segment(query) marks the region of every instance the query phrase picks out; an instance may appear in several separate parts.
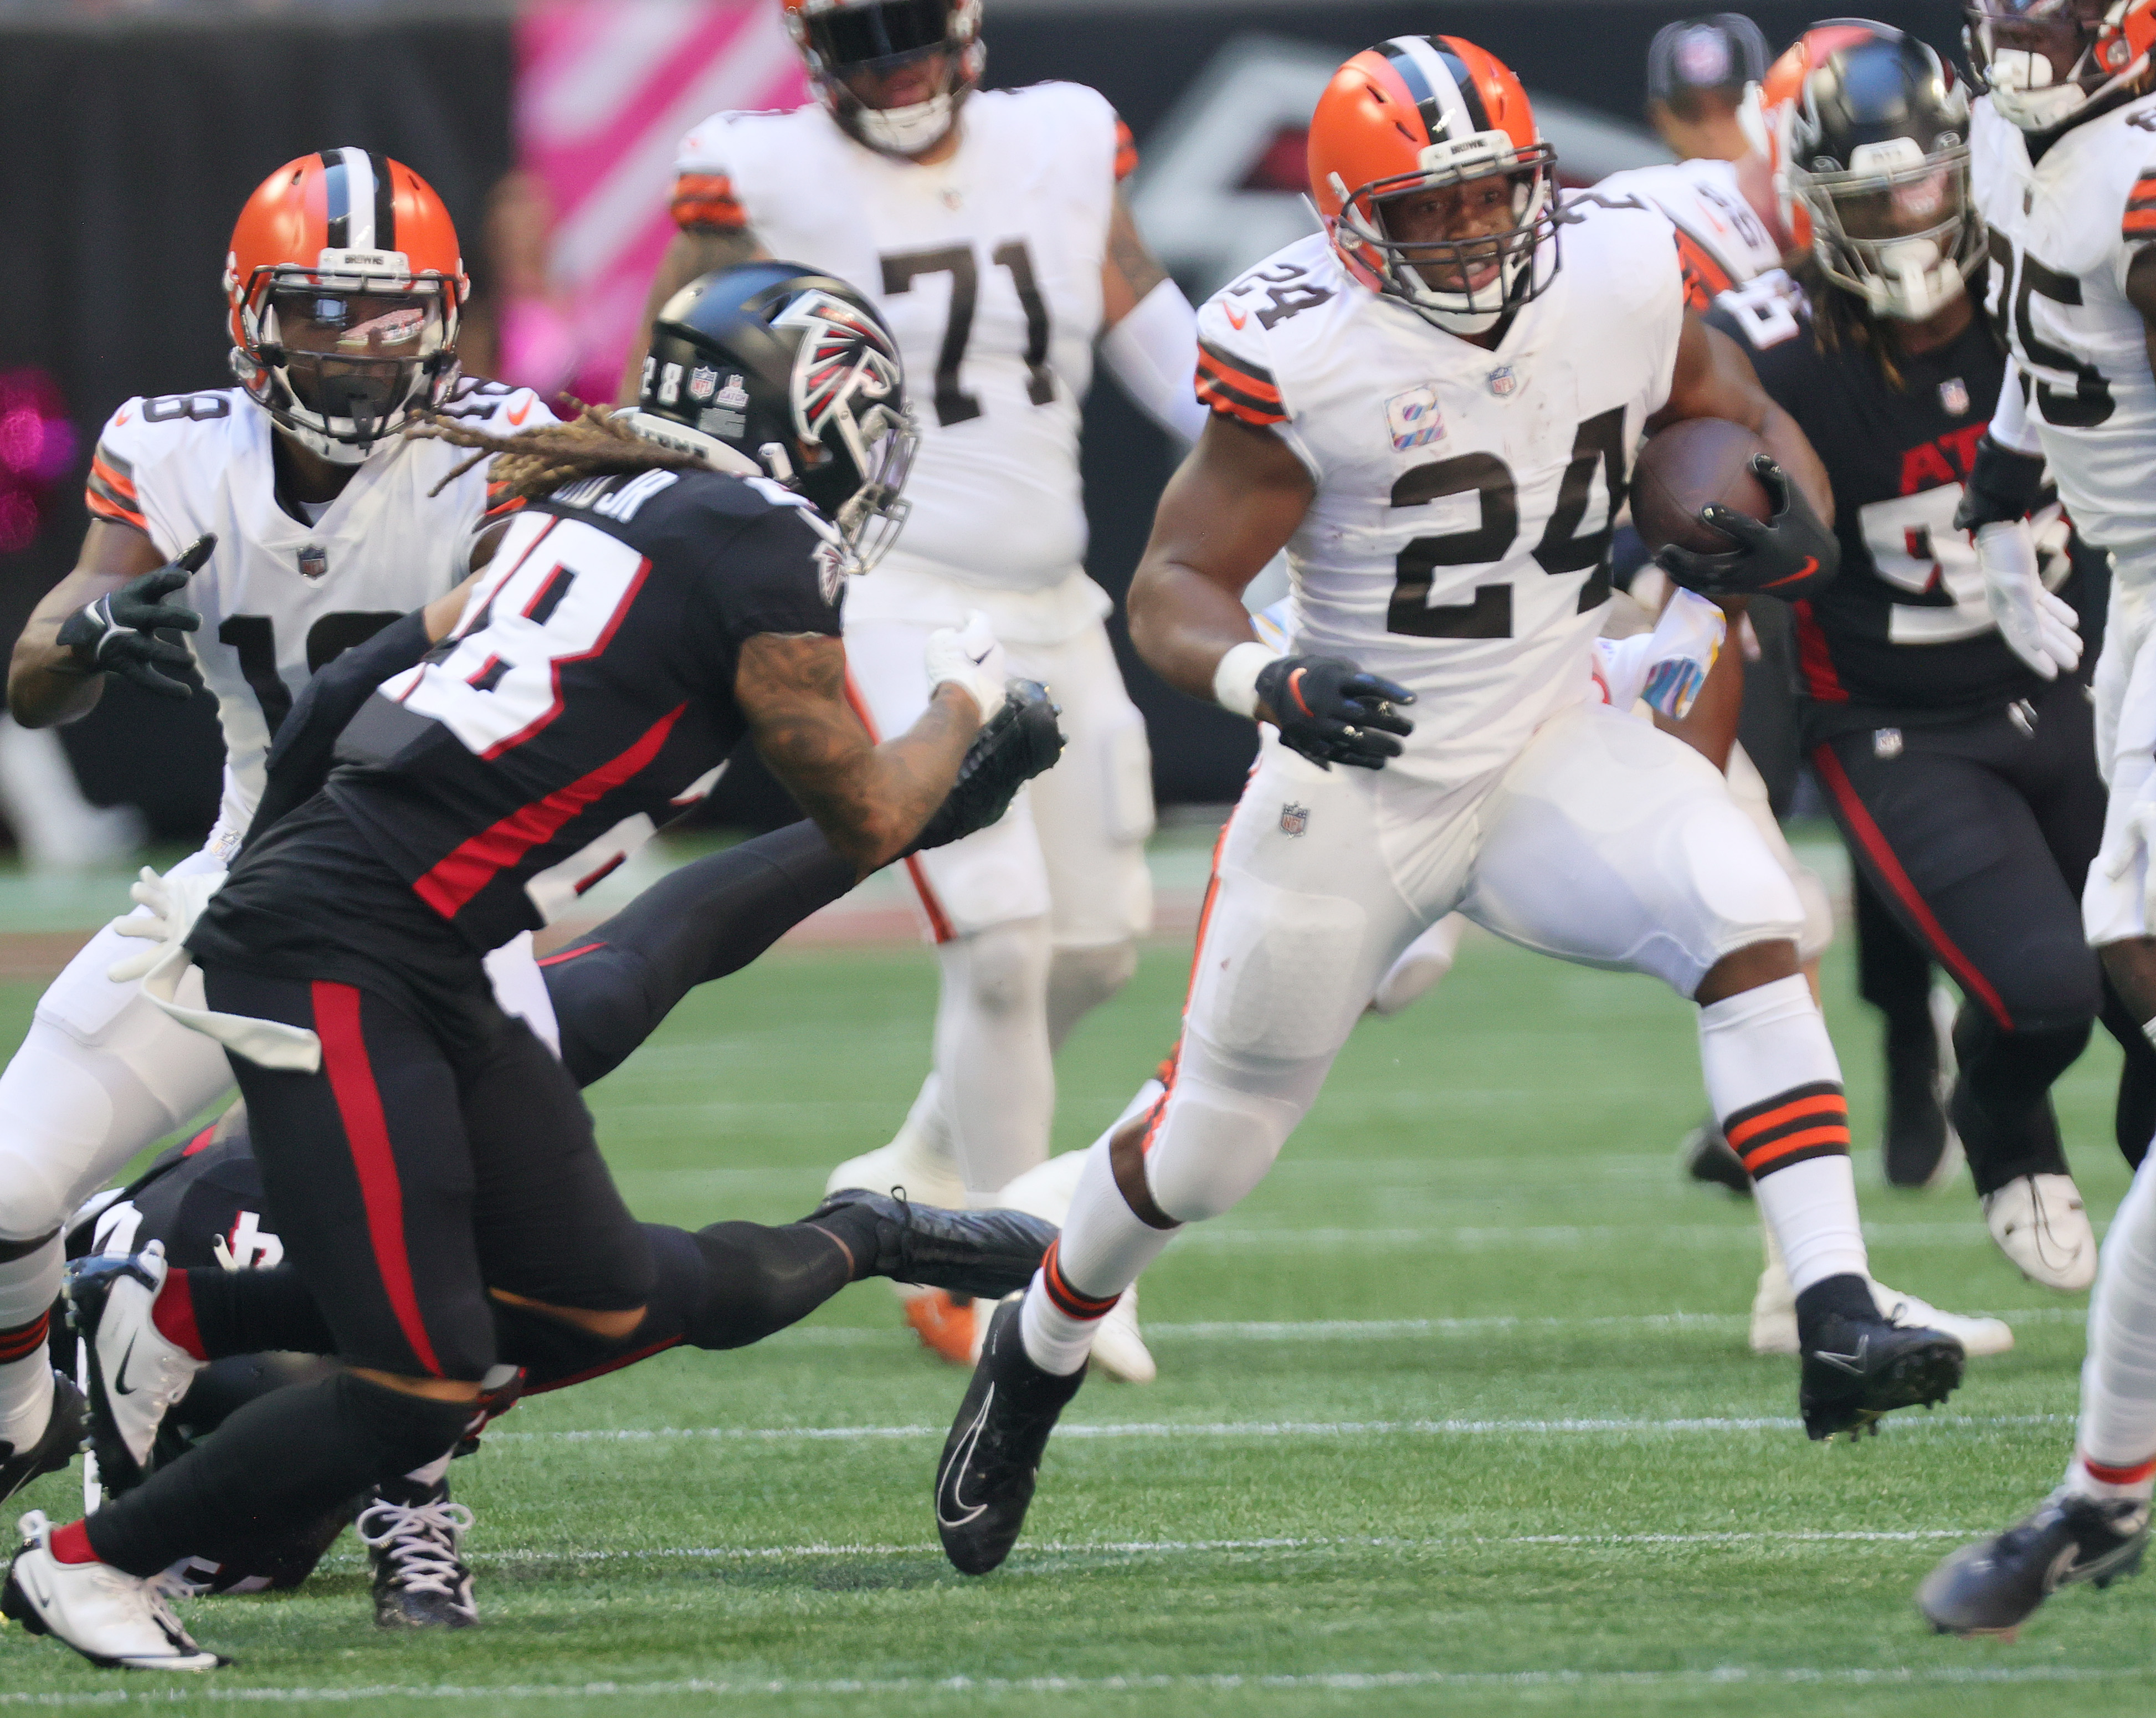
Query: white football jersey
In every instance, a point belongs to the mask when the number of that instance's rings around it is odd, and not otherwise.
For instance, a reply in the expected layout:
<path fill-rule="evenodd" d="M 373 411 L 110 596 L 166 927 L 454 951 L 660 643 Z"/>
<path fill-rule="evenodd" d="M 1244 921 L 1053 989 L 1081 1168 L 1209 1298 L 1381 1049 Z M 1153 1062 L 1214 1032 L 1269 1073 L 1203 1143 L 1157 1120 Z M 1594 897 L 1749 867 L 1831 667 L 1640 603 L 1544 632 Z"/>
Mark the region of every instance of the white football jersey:
<path fill-rule="evenodd" d="M 976 92 L 963 106 L 960 149 L 948 162 L 927 167 L 881 155 L 854 141 L 819 105 L 783 114 L 720 114 L 700 126 L 682 142 L 679 172 L 725 224 L 747 225 L 772 255 L 835 274 L 875 302 L 897 337 L 921 445 L 906 491 L 912 511 L 887 564 L 914 566 L 974 584 L 1030 591 L 1062 582 L 1081 565 L 1087 543 L 1079 466 L 1081 408 L 1103 320 L 1101 275 L 1119 165 L 1127 163 L 1127 135 L 1106 100 L 1085 86 L 1053 82 L 1018 90 Z"/>
<path fill-rule="evenodd" d="M 1720 160 L 1695 159 L 1616 172 L 1600 182 L 1594 190 L 1608 200 L 1635 196 L 1650 203 L 1676 227 L 1691 307 L 1704 311 L 1717 296 L 1781 266 L 1782 253 L 1777 239 L 1741 191 L 1737 164 Z"/>
<path fill-rule="evenodd" d="M 1562 267 L 1548 291 L 1522 310 L 1494 352 L 1455 337 L 1353 280 L 1322 235 L 1298 241 L 1224 289 L 1200 311 L 1200 394 L 1217 412 L 1273 428 L 1304 461 L 1317 484 L 1313 503 L 1289 545 L 1294 650 L 1346 657 L 1417 692 L 1416 732 L 1391 769 L 1449 788 L 1503 766 L 1548 717 L 1589 694 L 1591 650 L 1610 590 L 1603 566 L 1643 421 L 1667 401 L 1685 314 L 1684 286 L 1670 224 L 1652 209 L 1599 207 L 1589 200 L 1561 231 Z"/>
<path fill-rule="evenodd" d="M 472 539 L 489 513 L 488 471 L 482 463 L 431 498 L 429 492 L 471 454 L 441 441 L 396 441 L 366 461 L 313 524 L 287 512 L 275 495 L 271 419 L 239 388 L 126 401 L 104 427 L 91 471 L 91 512 L 144 529 L 161 554 L 173 558 L 207 532 L 219 539 L 208 562 L 177 596 L 203 622 L 187 640 L 218 709 L 227 753 L 218 837 L 235 838 L 246 831 L 264 785 L 266 754 L 277 727 L 316 669 L 383 625 L 452 589 L 465 574 Z M 531 392 L 467 380 L 444 408 L 445 414 L 501 435 L 555 421 Z"/>
<path fill-rule="evenodd" d="M 2156 547 L 2156 378 L 2152 378 L 2143 320 L 2124 296 L 2127 271 L 2142 244 L 2156 239 L 2156 95 L 2150 95 L 2065 131 L 2032 166 L 2024 134 L 1997 116 L 1988 97 L 1976 101 L 1971 129 L 1974 198 L 1989 231 L 1989 311 L 2009 342 L 2026 393 L 2028 423 L 2035 430 L 2068 512 L 2086 539 L 2120 553 Z"/>

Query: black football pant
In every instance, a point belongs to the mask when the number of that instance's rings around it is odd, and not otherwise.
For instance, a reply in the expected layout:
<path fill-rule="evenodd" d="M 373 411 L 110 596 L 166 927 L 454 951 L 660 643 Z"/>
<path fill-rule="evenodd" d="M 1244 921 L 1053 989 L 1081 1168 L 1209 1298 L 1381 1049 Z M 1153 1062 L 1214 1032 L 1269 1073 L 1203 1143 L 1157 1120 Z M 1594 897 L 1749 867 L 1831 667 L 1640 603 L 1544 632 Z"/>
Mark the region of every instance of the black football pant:
<path fill-rule="evenodd" d="M 2101 1016 L 2128 1057 L 2117 1117 L 2122 1149 L 2138 1163 L 2156 1114 L 2156 1053 L 2108 985 L 2082 930 L 2080 887 L 2102 839 L 2105 795 L 2095 764 L 2092 713 L 2082 687 L 2061 681 L 2027 706 L 1948 723 L 1921 723 L 1846 733 L 1813 748 L 1810 760 L 1858 870 L 1895 918 L 1955 980 L 1967 999 L 1955 1035 L 1961 1069 L 1948 1112 L 1965 1146 L 1979 1195 L 2024 1175 L 2066 1170 L 2048 1088 L 2084 1048 L 2093 1021 Z M 1870 975 L 1866 990 L 1910 989 L 1884 972 Z"/>

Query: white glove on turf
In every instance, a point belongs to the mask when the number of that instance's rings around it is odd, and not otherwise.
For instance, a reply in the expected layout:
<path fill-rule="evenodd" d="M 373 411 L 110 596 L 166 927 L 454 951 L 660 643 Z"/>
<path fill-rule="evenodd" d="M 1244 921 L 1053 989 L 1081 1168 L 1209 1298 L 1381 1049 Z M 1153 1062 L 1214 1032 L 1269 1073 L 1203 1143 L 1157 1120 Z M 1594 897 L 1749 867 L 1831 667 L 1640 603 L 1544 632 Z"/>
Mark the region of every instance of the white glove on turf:
<path fill-rule="evenodd" d="M 151 946 L 113 964 L 107 975 L 111 982 L 126 984 L 142 979 L 168 947 L 184 941 L 204 907 L 226 881 L 228 872 L 221 868 L 181 877 L 162 876 L 146 866 L 131 889 L 131 897 L 148 913 L 130 914 L 113 920 L 109 928 L 121 936 L 146 940 Z"/>
<path fill-rule="evenodd" d="M 937 687 L 947 682 L 958 685 L 974 698 L 984 724 L 1003 707 L 1009 673 L 1005 652 L 995 637 L 986 613 L 977 610 L 968 611 L 963 629 L 941 629 L 931 635 L 925 654 L 932 696 Z"/>
<path fill-rule="evenodd" d="M 1981 526 L 1975 534 L 1975 545 L 1989 611 L 2010 648 L 2038 675 L 2048 681 L 2078 667 L 2082 651 L 2076 610 L 2043 585 L 2033 531 L 2026 520 Z"/>

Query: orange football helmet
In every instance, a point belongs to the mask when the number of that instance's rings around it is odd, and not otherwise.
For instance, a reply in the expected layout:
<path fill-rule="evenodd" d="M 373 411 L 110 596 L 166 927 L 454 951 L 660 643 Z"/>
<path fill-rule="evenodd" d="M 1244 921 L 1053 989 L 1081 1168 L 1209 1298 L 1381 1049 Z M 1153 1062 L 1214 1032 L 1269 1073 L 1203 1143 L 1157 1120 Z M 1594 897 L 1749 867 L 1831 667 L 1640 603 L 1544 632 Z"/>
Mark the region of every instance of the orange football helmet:
<path fill-rule="evenodd" d="M 407 166 L 354 147 L 301 157 L 275 172 L 247 201 L 234 229 L 225 275 L 234 373 L 249 394 L 300 444 L 335 463 L 357 464 L 399 430 L 415 409 L 438 405 L 458 376 L 456 347 L 460 309 L 470 291 L 452 219 L 435 192 Z"/>
<path fill-rule="evenodd" d="M 1511 69 L 1478 46 L 1453 37 L 1402 36 L 1358 54 L 1339 69 L 1319 100 L 1309 132 L 1309 170 L 1313 198 L 1343 265 L 1370 289 L 1402 301 L 1437 327 L 1460 334 L 1480 333 L 1548 288 L 1558 268 L 1555 151 L 1539 137 L 1526 92 Z M 1389 231 L 1386 206 L 1396 199 L 1501 175 L 1511 181 L 1512 226 L 1496 233 L 1434 241 L 1404 242 Z M 1431 275 L 1451 284 L 1434 287 Z"/>
<path fill-rule="evenodd" d="M 884 153 L 910 157 L 932 148 L 948 133 L 967 95 L 978 85 L 985 67 L 985 47 L 978 41 L 983 0 L 783 0 L 788 29 L 803 56 L 812 85 L 837 122 L 860 142 Z M 870 108 L 850 88 L 847 79 L 860 73 L 882 74 L 937 53 L 949 55 L 947 86 L 926 100 L 896 108 Z"/>

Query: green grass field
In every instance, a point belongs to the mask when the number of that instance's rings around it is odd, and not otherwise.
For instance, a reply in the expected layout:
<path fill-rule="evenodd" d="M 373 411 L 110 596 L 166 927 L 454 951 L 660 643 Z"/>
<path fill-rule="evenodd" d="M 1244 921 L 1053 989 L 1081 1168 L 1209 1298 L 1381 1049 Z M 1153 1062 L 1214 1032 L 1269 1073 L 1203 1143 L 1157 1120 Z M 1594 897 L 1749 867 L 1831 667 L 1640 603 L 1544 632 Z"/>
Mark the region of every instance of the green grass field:
<path fill-rule="evenodd" d="M 1897 1196 L 1877 1186 L 1876 1047 L 1842 963 L 1828 977 L 1853 1094 L 1876 1272 L 1955 1309 L 2016 1312 L 2017 1351 L 1983 1363 L 1948 1410 L 1899 1416 L 1864 1445 L 1812 1446 L 1794 1427 L 1794 1362 L 1753 1359 L 1743 1335 L 1759 1251 L 1750 1206 L 1676 1180 L 1671 1150 L 1701 1106 L 1690 1010 L 1646 980 L 1575 970 L 1475 940 L 1443 991 L 1401 1020 L 1365 1023 L 1273 1176 L 1240 1211 L 1179 1242 L 1146 1280 L 1143 1311 L 1163 1371 L 1149 1389 L 1089 1382 L 1051 1448 L 1026 1540 L 1003 1571 L 969 1582 L 943 1563 L 930 1519 L 929 1478 L 963 1380 L 911 1345 L 880 1283 L 851 1289 L 807 1326 L 737 1355 L 677 1355 L 520 1407 L 454 1479 L 473 1508 L 484 1629 L 418 1640 L 377 1634 L 349 1538 L 300 1596 L 201 1602 L 185 1613 L 239 1667 L 197 1683 L 97 1673 L 52 1643 L 0 1635 L 0 1705 L 316 1706 L 357 1713 L 1131 1714 L 1512 1712 L 1973 1715 L 2146 1712 L 2156 1706 L 2148 1582 L 2057 1599 L 2012 1647 L 1931 1638 L 1909 1602 L 1916 1580 L 1957 1539 L 2002 1524 L 2052 1484 L 2070 1446 L 2081 1308 L 2023 1283 L 1992 1250 L 1967 1191 Z M 933 978 L 921 952 L 785 953 L 688 1002 L 655 1041 L 593 1094 L 603 1142 L 639 1211 L 673 1222 L 799 1216 L 831 1162 L 889 1136 L 924 1067 Z M 1065 1055 L 1060 1145 L 1083 1144 L 1164 1049 L 1181 994 L 1183 957 L 1162 949 Z M 2062 1087 L 2063 1119 L 2092 1206 L 2107 1215 L 2126 1180 L 2108 1136 L 2115 1053 L 2103 1043 Z M 41 1482 L 27 1500 L 72 1516 L 74 1476 Z M 32 993 L 0 991 L 0 1036 L 13 1042 Z"/>

